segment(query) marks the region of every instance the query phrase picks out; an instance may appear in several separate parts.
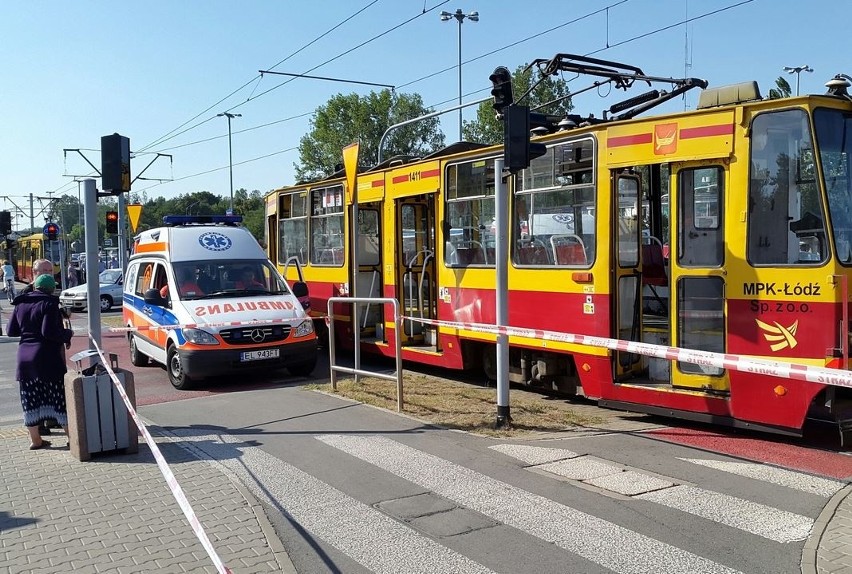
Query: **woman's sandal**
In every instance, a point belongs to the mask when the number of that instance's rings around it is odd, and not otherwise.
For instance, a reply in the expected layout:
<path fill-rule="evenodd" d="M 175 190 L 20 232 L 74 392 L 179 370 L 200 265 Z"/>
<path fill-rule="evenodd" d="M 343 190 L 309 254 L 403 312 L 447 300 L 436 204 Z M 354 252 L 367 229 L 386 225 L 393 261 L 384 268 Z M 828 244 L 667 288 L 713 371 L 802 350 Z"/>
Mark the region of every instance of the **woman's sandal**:
<path fill-rule="evenodd" d="M 28 448 L 31 450 L 37 450 L 50 447 L 51 445 L 50 441 L 44 440 L 43 439 L 41 443 L 37 445 L 33 444 Z"/>

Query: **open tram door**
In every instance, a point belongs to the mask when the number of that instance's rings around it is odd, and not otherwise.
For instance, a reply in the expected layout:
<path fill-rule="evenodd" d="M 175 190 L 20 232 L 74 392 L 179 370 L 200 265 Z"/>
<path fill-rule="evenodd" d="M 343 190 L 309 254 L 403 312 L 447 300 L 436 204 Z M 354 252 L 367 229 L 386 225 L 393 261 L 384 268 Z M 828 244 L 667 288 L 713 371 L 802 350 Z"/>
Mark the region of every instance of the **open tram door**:
<path fill-rule="evenodd" d="M 671 183 L 672 194 L 670 206 L 674 216 L 672 235 L 674 242 L 670 256 L 670 284 L 672 345 L 683 348 L 721 353 L 726 352 L 726 316 L 725 293 L 726 288 L 725 251 L 725 220 L 724 191 L 727 186 L 728 173 L 721 161 L 673 163 Z M 676 361 L 671 364 L 671 385 L 675 387 L 722 393 L 729 392 L 729 380 L 726 370 L 716 367 Z"/>
<path fill-rule="evenodd" d="M 400 304 L 401 314 L 407 317 L 431 319 L 436 318 L 435 219 L 433 196 L 402 197 L 396 201 L 396 240 L 397 244 L 395 249 L 396 291 Z M 435 347 L 437 340 L 436 327 L 409 319 L 402 321 L 401 345 Z"/>
<path fill-rule="evenodd" d="M 613 283 L 615 298 L 613 325 L 614 330 L 613 337 L 622 341 L 640 342 L 642 338 L 642 297 L 640 248 L 641 242 L 641 199 L 642 195 L 641 180 L 639 176 L 630 172 L 612 172 L 612 187 L 616 192 L 612 229 L 614 250 Z M 643 363 L 639 355 L 616 350 L 614 354 L 614 381 L 623 381 L 639 377 L 643 368 Z"/>

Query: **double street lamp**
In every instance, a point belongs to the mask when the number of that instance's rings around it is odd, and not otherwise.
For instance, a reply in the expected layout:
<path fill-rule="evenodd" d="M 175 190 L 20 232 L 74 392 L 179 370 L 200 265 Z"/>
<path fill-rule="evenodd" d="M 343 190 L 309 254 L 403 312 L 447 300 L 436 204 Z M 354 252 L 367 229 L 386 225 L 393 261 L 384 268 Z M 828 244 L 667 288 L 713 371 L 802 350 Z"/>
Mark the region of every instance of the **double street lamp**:
<path fill-rule="evenodd" d="M 232 215 L 234 206 L 233 203 L 233 169 L 232 146 L 232 141 L 231 120 L 236 117 L 241 117 L 241 114 L 236 114 L 228 112 L 218 113 L 216 117 L 227 117 L 228 121 L 228 130 L 229 152 L 229 162 L 230 184 L 230 200 L 229 215 Z"/>
<path fill-rule="evenodd" d="M 783 70 L 790 74 L 796 74 L 797 79 L 796 82 L 796 96 L 800 95 L 799 94 L 799 81 L 801 72 L 813 72 L 813 69 L 807 65 L 791 67 L 784 66 Z"/>
<path fill-rule="evenodd" d="M 453 13 L 442 11 L 440 15 L 441 21 L 449 21 L 454 18 L 458 21 L 458 94 L 459 106 L 462 106 L 462 22 L 466 19 L 476 23 L 479 19 L 479 13 L 475 11 L 465 14 L 460 8 Z M 463 140 L 462 129 L 463 125 L 462 120 L 462 110 L 460 107 L 459 112 L 459 141 Z"/>

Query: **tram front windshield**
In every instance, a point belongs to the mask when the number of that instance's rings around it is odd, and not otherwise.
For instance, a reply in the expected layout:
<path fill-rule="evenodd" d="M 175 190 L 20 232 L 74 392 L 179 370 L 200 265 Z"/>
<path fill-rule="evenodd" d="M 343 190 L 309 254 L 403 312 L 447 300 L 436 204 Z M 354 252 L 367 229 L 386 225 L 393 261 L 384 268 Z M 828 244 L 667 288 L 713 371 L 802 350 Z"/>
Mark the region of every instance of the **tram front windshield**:
<path fill-rule="evenodd" d="M 831 109 L 820 108 L 814 111 L 814 121 L 820 162 L 823 174 L 833 237 L 839 262 L 852 265 L 852 181 L 850 181 L 850 162 L 852 162 L 852 113 Z"/>

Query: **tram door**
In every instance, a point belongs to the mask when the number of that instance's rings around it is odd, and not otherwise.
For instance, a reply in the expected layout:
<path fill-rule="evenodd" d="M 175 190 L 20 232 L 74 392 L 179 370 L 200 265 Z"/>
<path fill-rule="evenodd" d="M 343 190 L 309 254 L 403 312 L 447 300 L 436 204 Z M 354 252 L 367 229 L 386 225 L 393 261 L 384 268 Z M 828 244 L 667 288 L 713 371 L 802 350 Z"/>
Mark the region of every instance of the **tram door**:
<path fill-rule="evenodd" d="M 396 216 L 397 238 L 396 253 L 397 293 L 400 303 L 400 313 L 406 317 L 432 319 L 436 318 L 436 306 L 435 301 L 436 289 L 434 208 L 432 200 L 419 197 L 410 197 L 397 200 Z M 401 345 L 431 345 L 435 342 L 426 337 L 427 332 L 434 332 L 434 328 L 411 319 L 402 321 Z"/>
<path fill-rule="evenodd" d="M 625 341 L 640 342 L 642 334 L 642 306 L 640 244 L 641 238 L 640 230 L 641 204 L 642 191 L 639 177 L 635 174 L 621 173 L 613 173 L 613 189 L 617 190 L 613 227 L 614 263 L 613 267 L 614 277 L 615 302 L 613 323 L 614 327 L 613 337 Z M 616 350 L 615 354 L 614 377 L 616 381 L 632 378 L 641 375 L 642 361 L 639 355 Z"/>
<path fill-rule="evenodd" d="M 725 291 L 726 287 L 724 228 L 725 207 L 723 201 L 728 175 L 722 164 L 711 162 L 674 163 L 671 184 L 673 195 L 670 206 L 675 215 L 673 226 L 674 243 L 670 256 L 670 293 L 672 309 L 672 343 L 681 348 L 724 353 L 726 349 Z M 726 371 L 721 368 L 675 361 L 672 366 L 671 383 L 676 387 L 725 392 L 729 390 L 729 380 Z"/>

